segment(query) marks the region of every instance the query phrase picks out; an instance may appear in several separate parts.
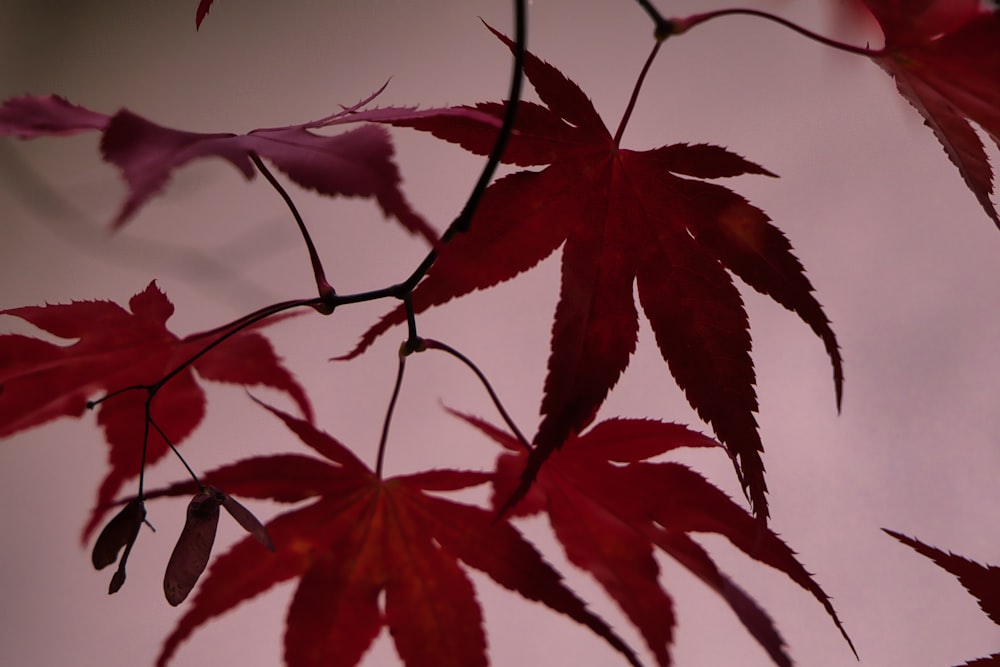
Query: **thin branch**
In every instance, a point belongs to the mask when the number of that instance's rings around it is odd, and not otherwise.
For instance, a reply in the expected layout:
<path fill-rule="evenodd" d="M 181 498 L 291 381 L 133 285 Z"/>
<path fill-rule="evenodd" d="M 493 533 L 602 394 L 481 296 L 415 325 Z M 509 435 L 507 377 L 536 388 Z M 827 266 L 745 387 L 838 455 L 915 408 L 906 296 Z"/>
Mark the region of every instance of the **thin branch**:
<path fill-rule="evenodd" d="M 502 124 L 496 140 L 481 174 L 463 209 L 445 231 L 436 247 L 432 249 L 421 263 L 406 280 L 395 287 L 397 299 L 412 291 L 437 259 L 440 247 L 448 243 L 458 233 L 463 233 L 467 231 L 483 196 L 493 177 L 505 150 L 512 131 L 523 86 L 523 67 L 526 48 L 527 12 L 525 0 L 514 0 L 514 33 L 513 68 L 508 99 Z"/>
<path fill-rule="evenodd" d="M 324 269 L 317 251 L 306 226 L 291 197 L 267 167 L 257 154 L 251 151 L 249 156 L 259 171 L 284 200 L 294 218 L 307 247 L 317 286 L 319 296 L 325 300 L 334 295 L 335 291 L 326 278 Z M 332 313 L 332 306 L 329 311 L 323 314 Z"/>
<path fill-rule="evenodd" d="M 141 455 L 137 497 L 141 503 L 144 496 L 144 476 L 147 457 L 148 442 L 149 436 L 149 425 L 151 421 L 150 405 L 152 398 L 151 394 L 147 399 L 144 406 L 145 414 L 145 419 Z"/>
<path fill-rule="evenodd" d="M 408 335 L 405 345 L 405 349 L 407 354 L 414 351 L 419 351 L 422 347 L 422 342 L 417 333 L 415 314 L 413 308 L 411 295 L 407 294 L 404 298 L 404 305 L 407 319 Z"/>
<path fill-rule="evenodd" d="M 387 442 L 389 429 L 394 411 L 398 398 L 405 370 L 405 360 L 407 356 L 402 349 L 399 356 L 396 378 L 391 398 L 387 410 L 382 429 L 378 448 L 375 474 L 380 480 L 382 476 L 384 458 Z"/>
<path fill-rule="evenodd" d="M 148 421 L 164 440 L 173 453 L 180 461 L 194 481 L 199 487 L 203 489 L 205 488 L 201 481 L 182 455 L 179 452 L 175 446 L 156 422 L 152 418 L 149 414 Z"/>
<path fill-rule="evenodd" d="M 503 405 L 498 396 L 483 372 L 465 355 L 445 343 L 431 339 L 422 339 L 423 347 L 427 349 L 436 349 L 448 353 L 462 362 L 476 375 L 488 393 L 495 407 L 508 427 L 527 451 L 532 451 L 532 446 L 519 429 Z"/>
<path fill-rule="evenodd" d="M 614 146 L 619 146 L 622 135 L 633 111 L 640 91 L 645 78 L 663 42 L 663 39 L 657 39 L 649 55 L 646 60 L 634 86 L 631 96 L 625 111 L 614 136 Z"/>
<path fill-rule="evenodd" d="M 233 323 L 226 326 L 231 328 L 173 369 L 158 381 L 149 387 L 150 391 L 154 393 L 170 380 L 220 344 L 240 332 L 256 323 L 281 312 L 297 307 L 310 306 L 315 307 L 324 302 L 323 297 L 287 301 L 267 306 L 237 320 Z"/>
<path fill-rule="evenodd" d="M 698 25 L 714 19 L 726 16 L 741 15 L 757 17 L 776 23 L 810 39 L 830 47 L 843 51 L 872 58 L 884 56 L 886 52 L 886 48 L 875 50 L 846 44 L 818 34 L 781 17 L 760 10 L 740 8 L 733 8 L 697 14 L 681 19 L 672 19 L 674 34 L 681 34 Z"/>

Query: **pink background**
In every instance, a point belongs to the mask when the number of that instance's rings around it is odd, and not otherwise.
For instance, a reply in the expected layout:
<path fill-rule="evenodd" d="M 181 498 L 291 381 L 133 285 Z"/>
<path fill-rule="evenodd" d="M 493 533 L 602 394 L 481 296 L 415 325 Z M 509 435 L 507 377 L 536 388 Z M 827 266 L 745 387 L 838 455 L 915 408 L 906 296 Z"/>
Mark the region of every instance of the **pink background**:
<path fill-rule="evenodd" d="M 791 239 L 839 336 L 847 363 L 844 413 L 836 415 L 829 365 L 819 341 L 793 315 L 745 289 L 754 339 L 774 527 L 793 547 L 833 600 L 866 665 L 953 665 L 1000 649 L 1000 633 L 952 577 L 878 531 L 886 526 L 983 562 L 1000 563 L 997 517 L 1000 461 L 999 234 L 915 113 L 874 64 L 827 49 L 759 20 L 731 17 L 666 43 L 649 77 L 622 145 L 641 149 L 679 141 L 723 144 L 782 176 L 736 178 L 730 186 L 769 213 Z M 508 86 L 509 54 L 476 20 L 510 31 L 507 1 L 218 2 L 199 34 L 193 30 L 195 2 L 42 3 L 0 0 L 0 96 L 54 92 L 105 113 L 124 106 L 168 126 L 199 131 L 239 131 L 311 120 L 358 100 L 392 77 L 380 104 L 442 105 L 501 99 Z M 155 277 L 177 307 L 170 327 L 181 335 L 215 326 L 269 302 L 312 294 L 309 266 L 286 209 L 261 178 L 251 184 L 217 161 L 186 167 L 125 231 L 109 238 L 105 229 L 124 192 L 116 173 L 96 155 L 97 136 L 0 143 L 0 308 L 98 297 L 123 303 Z M 162 570 L 183 519 L 184 500 L 151 503 L 155 535 L 145 530 L 130 560 L 128 583 L 117 596 L 105 595 L 110 572 L 94 573 L 78 536 L 104 469 L 105 447 L 89 415 L 20 434 L 0 446 L 0 665 L 148 665 L 180 613 L 161 598 Z M 421 334 L 448 341 L 480 363 L 525 431 L 535 425 L 558 277 L 554 257 L 515 281 L 419 317 Z M 310 392 L 321 425 L 371 462 L 392 381 L 400 329 L 350 365 L 324 361 L 347 350 L 388 304 L 369 304 L 274 326 L 274 344 Z M 632 2 L 536 0 L 531 7 L 530 47 L 581 85 L 614 128 L 651 43 L 649 19 Z M 452 360 L 428 354 L 411 359 L 386 463 L 390 475 L 430 466 L 488 468 L 496 452 L 492 445 L 442 413 L 439 403 L 496 418 L 474 378 Z M 338 291 L 383 287 L 408 274 L 425 250 L 365 202 L 330 201 L 293 189 Z M 494 664 L 619 664 L 604 644 L 577 626 L 474 575 L 484 608 Z M 751 562 L 719 538 L 702 540 L 730 573 L 773 615 L 798 664 L 823 667 L 855 663 L 821 606 L 787 579 Z M 674 657 L 678 665 L 767 665 L 769 661 L 716 596 L 666 560 L 661 581 L 676 598 L 679 620 Z M 182 647 L 173 664 L 279 664 L 284 613 L 293 587 L 288 583 L 204 628 Z M 211 389 L 209 416 L 183 450 L 200 471 L 255 453 L 300 449 L 291 435 L 232 386 Z M 461 206 L 482 161 L 421 134 L 395 131 L 406 189 L 417 208 L 441 229 Z M 636 355 L 601 414 L 656 417 L 700 425 L 674 385 L 644 323 Z M 641 642 L 592 581 L 566 565 L 541 520 L 523 526 L 583 596 L 639 649 Z M 832 21 L 827 2 L 751 2 L 853 43 L 880 42 Z M 730 464 L 714 452 L 679 456 L 737 496 Z M 394 650 L 384 634 L 363 664 L 396 664 Z M 182 477 L 180 466 L 168 459 L 149 473 L 153 486 Z M 681 15 L 710 8 L 708 2 L 659 2 L 664 12 Z M 242 536 L 233 522 L 222 522 L 216 552 Z M 27 331 L 19 321 L 3 317 L 3 331 Z M 258 515 L 270 516 L 277 508 L 251 502 Z"/>

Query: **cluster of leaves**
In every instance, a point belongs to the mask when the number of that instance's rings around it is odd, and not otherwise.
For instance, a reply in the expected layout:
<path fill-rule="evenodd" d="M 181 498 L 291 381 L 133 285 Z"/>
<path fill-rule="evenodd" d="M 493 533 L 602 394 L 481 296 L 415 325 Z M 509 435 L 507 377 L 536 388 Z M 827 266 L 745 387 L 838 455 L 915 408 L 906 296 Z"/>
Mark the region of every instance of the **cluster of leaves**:
<path fill-rule="evenodd" d="M 251 534 L 216 561 L 158 657 L 163 665 L 196 627 L 284 580 L 301 579 L 288 613 L 284 655 L 289 665 L 354 665 L 385 626 L 406 665 L 486 665 L 487 655 L 480 610 L 464 567 L 480 570 L 503 586 L 573 619 L 600 636 L 633 665 L 638 655 L 572 592 L 512 521 L 544 512 L 571 562 L 594 576 L 638 631 L 658 665 L 668 665 L 675 622 L 672 600 L 659 581 L 656 551 L 671 557 L 720 595 L 776 665 L 792 663 L 771 617 L 720 569 L 692 533 L 716 533 L 750 557 L 782 572 L 817 599 L 851 645 L 827 595 L 770 528 L 748 319 L 733 276 L 798 315 L 821 340 L 831 361 L 839 407 L 844 367 L 835 335 L 787 238 L 757 206 L 711 180 L 745 174 L 775 175 L 720 146 L 677 143 L 639 151 L 619 146 L 643 79 L 664 40 L 725 14 L 753 14 L 805 31 L 760 11 L 726 10 L 669 20 L 640 0 L 656 24 L 656 42 L 614 135 L 581 89 L 559 70 L 524 49 L 522 29 L 514 41 L 493 30 L 516 56 L 511 100 L 440 109 L 368 108 L 374 96 L 315 121 L 243 134 L 205 134 L 162 127 L 127 109 L 108 116 L 50 95 L 17 97 L 0 106 L 0 133 L 24 138 L 98 131 L 102 157 L 120 170 L 129 192 L 112 226 L 123 225 L 166 185 L 172 172 L 196 158 L 221 157 L 250 179 L 259 170 L 287 201 L 311 252 L 320 297 L 282 302 L 205 332 L 178 339 L 165 325 L 174 308 L 154 283 L 131 299 L 128 310 L 106 300 L 3 310 L 71 344 L 63 346 L 22 335 L 0 335 L 0 438 L 94 406 L 109 446 L 110 467 L 83 535 L 88 540 L 129 479 L 139 476 L 139 490 L 98 535 L 91 559 L 97 569 L 119 562 L 109 590 L 118 591 L 152 497 L 193 494 L 184 528 L 165 571 L 164 590 L 170 604 L 182 603 L 206 568 L 222 506 Z M 509 432 L 469 415 L 457 415 L 502 448 L 490 472 L 436 470 L 384 480 L 380 461 L 373 469 L 314 425 L 309 399 L 258 329 L 307 305 L 326 315 L 345 304 L 391 296 L 404 301 L 369 329 L 346 359 L 359 355 L 391 327 L 406 322 L 410 332 L 400 358 L 430 348 L 459 353 L 416 336 L 416 314 L 523 273 L 561 247 L 562 278 L 537 429 L 529 441 L 508 420 Z M 992 200 L 992 171 L 972 121 L 1000 147 L 1000 17 L 971 0 L 863 0 L 885 35 L 885 48 L 869 50 L 818 40 L 869 57 L 893 77 L 901 93 L 923 117 L 990 218 L 1000 225 Z M 362 196 L 433 246 L 426 260 L 407 282 L 357 295 L 339 295 L 327 283 L 303 222 L 263 159 L 300 185 L 329 196 Z M 205 396 L 198 379 L 273 387 L 292 397 L 301 418 L 264 405 L 321 458 L 288 453 L 243 460 L 160 490 L 144 490 L 142 471 L 190 436 L 205 413 Z M 414 128 L 484 156 L 523 168 L 470 197 L 472 216 L 439 235 L 406 201 L 386 125 Z M 717 439 L 662 421 L 615 419 L 592 423 L 635 349 L 639 317 L 633 287 L 670 372 Z M 689 467 L 658 458 L 683 446 L 727 451 L 753 510 L 749 512 Z M 996 568 L 984 568 L 890 533 L 955 573 L 997 621 Z M 263 525 L 231 495 L 300 504 Z M 492 484 L 492 508 L 463 504 L 438 494 Z M 522 70 L 541 103 L 519 100 Z M 331 137 L 320 131 L 357 122 L 366 124 Z M 200 26 L 213 2 L 201 0 L 196 21 Z"/>

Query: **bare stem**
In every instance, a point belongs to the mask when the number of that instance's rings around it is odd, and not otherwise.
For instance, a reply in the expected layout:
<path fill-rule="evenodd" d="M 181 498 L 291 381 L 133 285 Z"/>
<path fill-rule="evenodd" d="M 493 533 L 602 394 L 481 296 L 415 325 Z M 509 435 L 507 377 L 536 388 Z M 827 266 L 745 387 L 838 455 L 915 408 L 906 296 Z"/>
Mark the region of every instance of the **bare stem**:
<path fill-rule="evenodd" d="M 249 156 L 259 171 L 284 200 L 294 218 L 307 247 L 320 297 L 325 300 L 334 295 L 335 291 L 327 280 L 320 258 L 306 226 L 291 197 L 267 167 L 257 154 L 251 151 Z M 332 312 L 332 306 L 326 314 Z"/>
<path fill-rule="evenodd" d="M 323 301 L 321 297 L 287 301 L 267 306 L 237 320 L 232 323 L 216 330 L 226 329 L 224 333 L 176 367 L 149 388 L 151 393 L 155 393 L 171 379 L 194 363 L 203 356 L 226 340 L 254 324 L 278 313 L 298 307 L 307 306 L 315 306 Z"/>
<path fill-rule="evenodd" d="M 503 405 L 498 396 L 483 372 L 465 355 L 445 343 L 431 339 L 422 339 L 423 346 L 427 349 L 436 349 L 447 353 L 461 361 L 476 375 L 488 393 L 494 405 L 507 426 L 526 450 L 530 451 L 532 447 L 515 423 Z"/>
<path fill-rule="evenodd" d="M 886 52 L 885 48 L 876 50 L 846 44 L 818 34 L 781 17 L 759 10 L 743 8 L 732 8 L 697 14 L 681 19 L 672 19 L 674 34 L 681 34 L 696 26 L 711 20 L 725 16 L 742 15 L 758 17 L 778 24 L 808 38 L 825 45 L 843 51 L 872 58 L 884 56 Z"/>
<path fill-rule="evenodd" d="M 130 391 L 144 390 L 149 393 L 149 402 L 164 385 L 207 353 L 226 340 L 254 324 L 278 313 L 298 307 L 307 306 L 315 307 L 323 302 L 322 298 L 308 298 L 281 302 L 267 306 L 232 322 L 202 334 L 204 336 L 222 332 L 220 336 L 193 355 L 178 365 L 152 385 L 134 385 L 113 391 L 97 399 L 87 402 L 87 407 L 91 409 L 104 402 L 114 397 Z"/>
<path fill-rule="evenodd" d="M 619 147 L 620 141 L 628 121 L 634 109 L 640 91 L 645 78 L 664 40 L 657 38 L 653 47 L 638 77 L 631 96 L 625 111 L 617 129 L 614 139 L 614 145 Z"/>
<path fill-rule="evenodd" d="M 150 414 L 148 417 L 148 424 L 153 426 L 154 429 L 159 433 L 173 453 L 180 461 L 194 481 L 202 490 L 204 486 L 193 470 L 171 441 L 164 432 L 152 418 Z"/>
<path fill-rule="evenodd" d="M 405 370 L 405 363 L 406 355 L 402 350 L 399 356 L 397 372 L 394 387 L 383 424 L 378 448 L 375 474 L 380 480 L 382 476 L 384 458 L 387 442 L 389 429 L 396 404 L 398 399 Z"/>
<path fill-rule="evenodd" d="M 421 263 L 406 280 L 395 287 L 397 299 L 412 291 L 437 259 L 440 247 L 449 242 L 458 233 L 463 233 L 468 230 L 485 191 L 489 185 L 501 160 L 513 128 L 523 86 L 523 66 L 526 47 L 527 19 L 526 0 L 514 0 L 514 59 L 509 93 L 502 124 L 496 140 L 481 174 L 462 210 L 445 231 L 437 246 L 431 250 Z"/>
<path fill-rule="evenodd" d="M 152 398 L 152 393 L 146 400 L 144 407 L 145 411 L 145 418 L 139 477 L 137 497 L 141 503 L 144 496 L 144 477 L 147 453 L 149 434 L 149 425 L 151 421 L 150 414 L 150 405 Z"/>

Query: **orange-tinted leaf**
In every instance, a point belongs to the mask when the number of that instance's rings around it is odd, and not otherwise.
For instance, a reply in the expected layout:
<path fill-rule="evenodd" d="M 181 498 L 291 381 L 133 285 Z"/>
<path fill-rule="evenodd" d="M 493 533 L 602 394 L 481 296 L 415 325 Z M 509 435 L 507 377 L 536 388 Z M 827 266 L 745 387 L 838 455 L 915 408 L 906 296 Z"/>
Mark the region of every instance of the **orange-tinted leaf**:
<path fill-rule="evenodd" d="M 476 568 L 528 599 L 537 600 L 591 628 L 635 664 L 639 663 L 626 645 L 563 585 L 559 576 L 507 521 L 494 521 L 492 512 L 427 493 L 464 489 L 490 480 L 490 474 L 464 471 L 436 470 L 385 480 L 378 479 L 348 449 L 307 422 L 268 408 L 324 459 L 293 455 L 246 460 L 203 476 L 214 485 L 225 477 L 228 488 L 259 497 L 306 499 L 297 483 L 307 477 L 312 480 L 311 503 L 280 515 L 266 525 L 276 550 L 265 553 L 248 537 L 214 561 L 187 611 L 163 646 L 157 665 L 165 665 L 185 638 L 201 624 L 282 581 L 301 578 L 288 611 L 284 658 L 290 667 L 355 665 L 384 626 L 388 628 L 401 658 L 408 667 L 473 667 L 487 664 L 482 615 L 464 567 Z M 190 484 L 181 484 L 149 495 L 182 495 Z M 323 472 L 305 476 L 306 463 Z"/>
<path fill-rule="evenodd" d="M 977 0 L 863 0 L 881 26 L 885 36 L 885 54 L 872 59 L 895 79 L 899 91 L 920 113 L 989 217 L 1000 227 L 1000 217 L 991 199 L 993 191 L 993 173 L 983 146 L 970 121 L 976 124 L 1000 147 L 1000 13 L 982 8 Z"/>
<path fill-rule="evenodd" d="M 724 536 L 745 554 L 782 572 L 813 595 L 822 604 L 847 641 L 851 644 L 828 598 L 781 539 L 698 474 L 677 463 L 651 463 L 641 459 L 681 447 L 719 446 L 709 439 L 682 426 L 646 420 L 618 419 L 599 423 L 582 435 L 571 437 L 539 472 L 525 502 L 515 508 L 515 514 L 546 512 L 555 533 L 573 563 L 593 575 L 641 633 L 660 666 L 669 664 L 674 619 L 670 597 L 660 584 L 653 548 L 661 549 L 705 582 L 727 602 L 738 618 L 778 665 L 791 665 L 784 643 L 767 614 L 745 593 L 727 578 L 689 533 L 708 532 Z M 478 419 L 459 415 L 506 449 L 519 452 L 500 455 L 494 480 L 494 504 L 499 506 L 519 483 L 529 456 L 510 435 Z"/>
<path fill-rule="evenodd" d="M 417 312 L 514 277 L 562 247 L 562 283 L 555 315 L 535 452 L 518 493 L 524 494 L 542 461 L 567 438 L 586 427 L 627 365 L 636 344 L 638 313 L 633 293 L 637 285 L 639 304 L 652 326 L 661 355 L 690 402 L 730 451 L 758 515 L 767 516 L 761 444 L 754 416 L 757 407 L 748 320 L 732 274 L 799 315 L 820 336 L 832 361 L 838 404 L 842 385 L 842 361 L 834 335 L 787 240 L 759 209 L 725 187 L 697 180 L 749 174 L 772 175 L 766 169 L 716 146 L 676 144 L 643 151 L 620 149 L 583 91 L 552 66 L 527 53 L 524 71 L 544 104 L 521 103 L 504 162 L 545 167 L 540 171 L 521 171 L 501 179 L 487 189 L 468 231 L 441 248 L 440 256 L 413 293 L 412 306 Z M 397 121 L 482 154 L 491 148 L 498 129 L 473 117 L 433 116 Z M 349 357 L 360 353 L 388 328 L 407 319 L 401 306 L 368 330 Z M 504 105 L 488 102 L 473 110 L 500 118 Z"/>
<path fill-rule="evenodd" d="M 85 412 L 87 400 L 128 387 L 152 385 L 221 334 L 221 330 L 179 338 L 166 328 L 174 307 L 154 282 L 130 300 L 128 310 L 108 301 L 90 301 L 3 310 L 0 314 L 16 316 L 51 334 L 70 342 L 60 345 L 21 335 L 0 335 L 0 438 L 63 416 L 79 417 Z M 151 415 L 175 445 L 185 440 L 204 416 L 205 396 L 195 376 L 222 382 L 265 385 L 286 392 L 308 418 L 312 412 L 303 389 L 281 363 L 267 340 L 256 331 L 246 330 L 235 335 L 164 385 L 151 404 Z M 145 426 L 145 391 L 130 391 L 99 404 L 96 416 L 108 442 L 110 470 L 98 490 L 97 507 L 107 508 L 125 482 L 139 473 Z M 164 456 L 169 448 L 161 436 L 150 429 L 146 454 L 146 463 L 154 463 Z M 84 530 L 84 541 L 96 527 L 101 513 L 94 514 Z"/>

